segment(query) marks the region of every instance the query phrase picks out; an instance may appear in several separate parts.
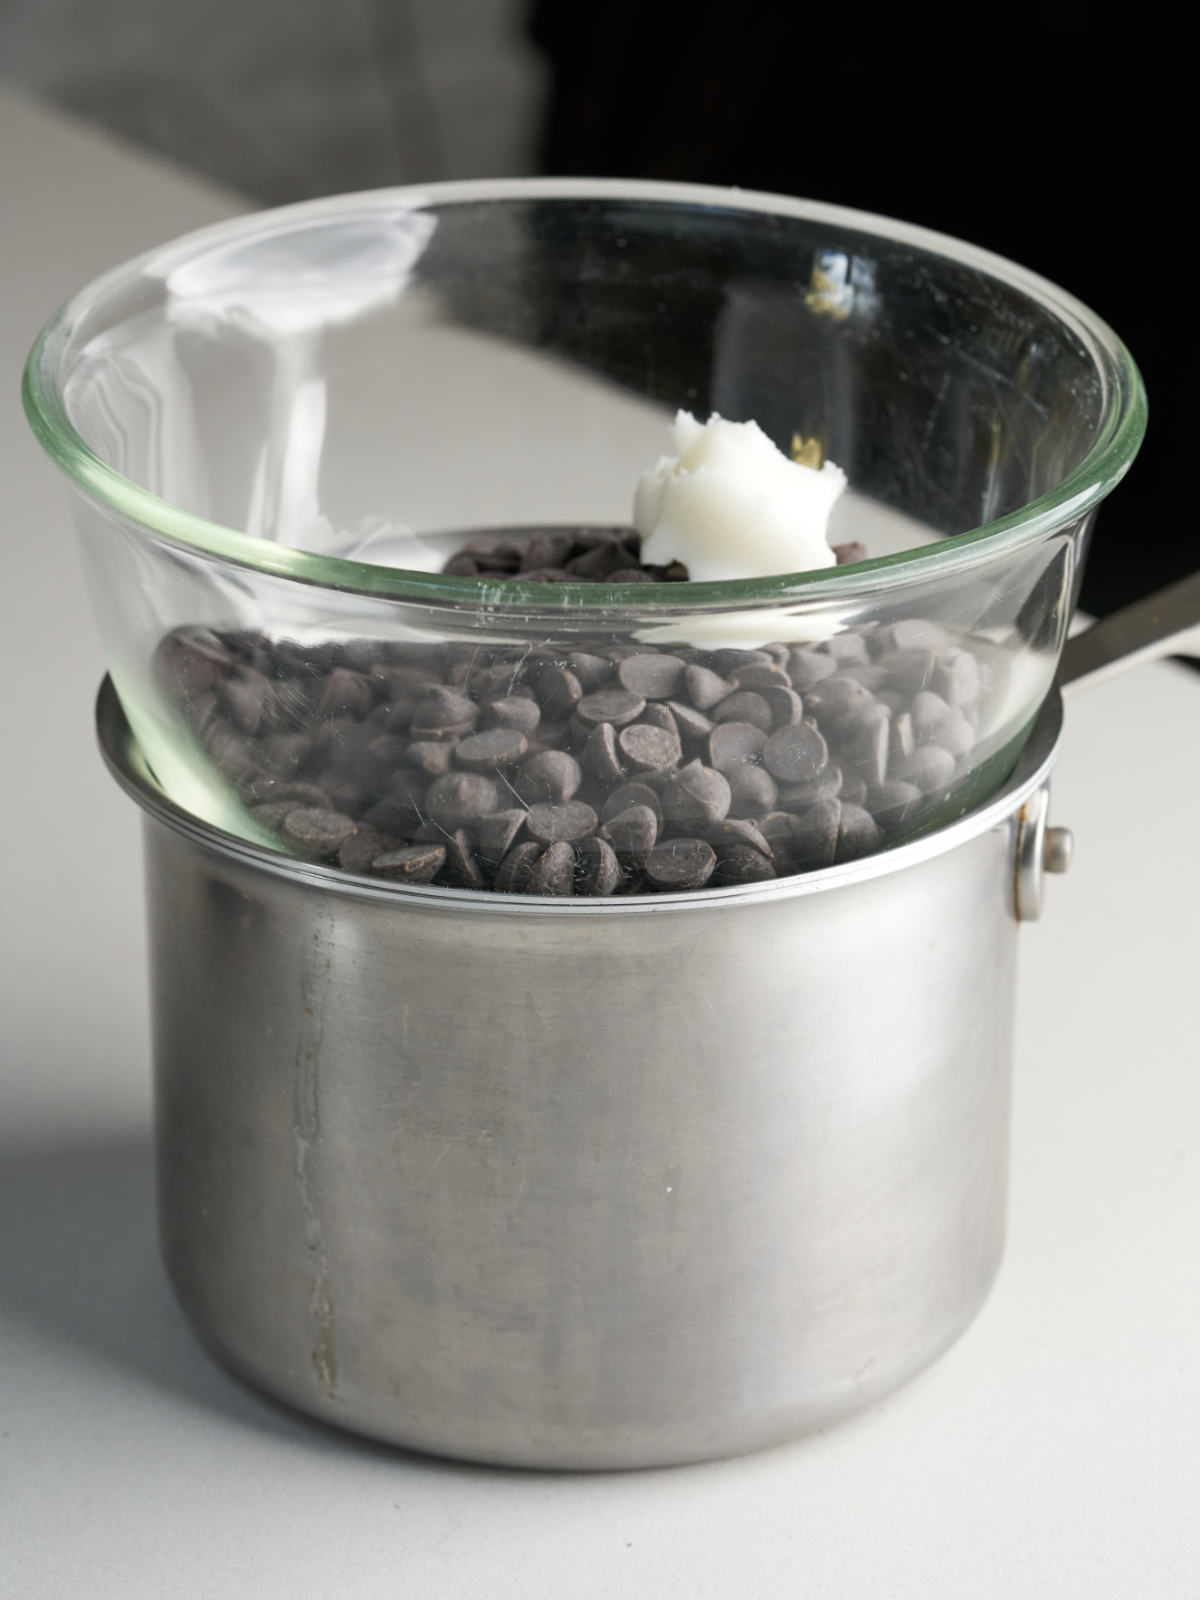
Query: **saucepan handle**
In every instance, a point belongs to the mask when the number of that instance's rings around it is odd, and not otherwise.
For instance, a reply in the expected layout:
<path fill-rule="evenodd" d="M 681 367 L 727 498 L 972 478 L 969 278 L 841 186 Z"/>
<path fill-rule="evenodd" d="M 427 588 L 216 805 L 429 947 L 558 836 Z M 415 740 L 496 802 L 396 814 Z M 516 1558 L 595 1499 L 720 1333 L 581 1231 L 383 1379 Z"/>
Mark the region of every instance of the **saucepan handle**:
<path fill-rule="evenodd" d="M 1064 698 L 1084 688 L 1090 688 L 1143 662 L 1173 654 L 1200 654 L 1200 571 L 1104 618 L 1068 641 L 1061 656 L 1057 684 Z"/>

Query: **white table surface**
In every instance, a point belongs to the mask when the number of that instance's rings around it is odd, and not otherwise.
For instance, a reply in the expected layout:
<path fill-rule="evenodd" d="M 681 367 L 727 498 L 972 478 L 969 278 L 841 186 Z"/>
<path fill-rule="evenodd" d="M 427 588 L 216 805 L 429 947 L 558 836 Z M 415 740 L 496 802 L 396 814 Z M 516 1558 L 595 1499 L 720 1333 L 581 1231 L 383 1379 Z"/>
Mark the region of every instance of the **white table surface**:
<path fill-rule="evenodd" d="M 1052 813 L 1077 833 L 1077 862 L 1068 878 L 1049 882 L 1045 920 L 1023 931 L 1009 1248 L 997 1288 L 973 1329 L 928 1375 L 852 1423 L 790 1447 L 731 1462 L 655 1473 L 556 1476 L 477 1469 L 392 1452 L 317 1428 L 245 1390 L 201 1353 L 175 1307 L 156 1259 L 138 817 L 105 775 L 93 746 L 92 701 L 102 668 L 77 574 L 62 488 L 25 430 L 14 394 L 19 366 L 38 325 L 76 286 L 135 251 L 234 210 L 237 200 L 27 103 L 0 95 L 0 335 L 7 534 L 2 565 L 4 915 L 0 928 L 0 1594 L 27 1600 L 138 1600 L 163 1596 L 458 1600 L 679 1600 L 1045 1597 L 1062 1600 L 1197 1600 L 1200 1570 L 1200 677 L 1170 666 L 1149 667 L 1072 702 Z"/>

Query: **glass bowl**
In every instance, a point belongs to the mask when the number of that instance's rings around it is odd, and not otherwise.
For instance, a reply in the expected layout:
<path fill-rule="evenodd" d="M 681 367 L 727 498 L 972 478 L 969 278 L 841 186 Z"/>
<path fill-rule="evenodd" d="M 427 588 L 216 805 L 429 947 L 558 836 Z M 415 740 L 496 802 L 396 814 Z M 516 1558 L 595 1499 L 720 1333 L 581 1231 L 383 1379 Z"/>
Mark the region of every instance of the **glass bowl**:
<path fill-rule="evenodd" d="M 153 251 L 82 290 L 41 333 L 25 371 L 25 404 L 34 433 L 69 480 L 85 573 L 108 667 L 139 745 L 168 796 L 207 822 L 278 848 L 393 880 L 541 894 L 641 894 L 786 876 L 863 855 L 953 821 L 1005 782 L 1050 686 L 1070 619 L 1094 509 L 1129 467 L 1145 429 L 1145 399 L 1130 355 L 1100 319 L 1050 283 L 981 250 L 898 222 L 786 197 L 658 183 L 555 179 L 451 184 L 340 197 L 237 219 Z M 629 521 L 637 478 L 665 452 L 676 409 L 757 422 L 781 449 L 843 467 L 849 483 L 829 529 L 848 562 L 811 571 L 725 582 L 646 581 Z"/>

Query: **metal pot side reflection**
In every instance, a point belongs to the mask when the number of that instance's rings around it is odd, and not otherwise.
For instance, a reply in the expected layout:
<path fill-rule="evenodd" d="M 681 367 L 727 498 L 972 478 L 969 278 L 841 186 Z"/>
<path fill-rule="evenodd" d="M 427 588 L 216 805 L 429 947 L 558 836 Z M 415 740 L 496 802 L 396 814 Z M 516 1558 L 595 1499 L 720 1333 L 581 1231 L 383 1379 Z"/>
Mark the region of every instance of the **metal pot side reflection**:
<path fill-rule="evenodd" d="M 562 902 L 374 884 L 263 851 L 185 816 L 154 788 L 106 680 L 96 714 L 109 769 L 145 811 L 162 1250 L 176 1293 L 207 1344 L 238 1373 L 321 1419 L 414 1449 L 493 1463 L 550 1468 L 645 1467 L 723 1456 L 787 1440 L 864 1407 L 921 1370 L 958 1337 L 983 1303 L 1000 1261 L 1004 1233 L 1021 818 L 1046 787 L 1061 721 L 1057 697 L 1042 714 L 1017 773 L 995 799 L 939 834 L 855 864 L 763 886 L 613 902 Z"/>

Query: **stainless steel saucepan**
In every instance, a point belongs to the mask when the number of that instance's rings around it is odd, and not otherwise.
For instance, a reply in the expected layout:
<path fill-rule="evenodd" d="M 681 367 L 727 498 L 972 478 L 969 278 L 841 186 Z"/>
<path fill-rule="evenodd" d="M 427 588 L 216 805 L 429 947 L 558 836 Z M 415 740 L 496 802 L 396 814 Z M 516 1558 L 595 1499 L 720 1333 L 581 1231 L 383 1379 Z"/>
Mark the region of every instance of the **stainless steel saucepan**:
<path fill-rule="evenodd" d="M 171 1281 L 205 1343 L 234 1370 L 321 1419 L 417 1449 L 496 1463 L 559 1468 L 636 1467 L 720 1456 L 784 1440 L 863 1407 L 929 1364 L 979 1310 L 999 1265 L 1004 1231 L 1017 924 L 1039 914 L 1043 870 L 1066 866 L 1068 837 L 1045 822 L 1062 714 L 1057 693 L 1046 704 L 1019 768 L 999 794 L 953 826 L 868 859 L 769 884 L 650 898 L 562 901 L 376 883 L 274 854 L 197 821 L 166 799 L 145 767 L 107 680 L 97 705 L 101 745 L 113 774 L 145 811 L 162 1240 Z M 1174 645 L 1200 613 L 1200 574 L 1071 641 L 1059 676 L 1063 694 Z"/>

